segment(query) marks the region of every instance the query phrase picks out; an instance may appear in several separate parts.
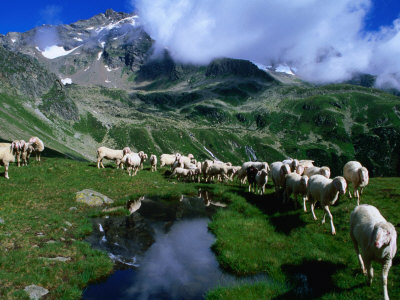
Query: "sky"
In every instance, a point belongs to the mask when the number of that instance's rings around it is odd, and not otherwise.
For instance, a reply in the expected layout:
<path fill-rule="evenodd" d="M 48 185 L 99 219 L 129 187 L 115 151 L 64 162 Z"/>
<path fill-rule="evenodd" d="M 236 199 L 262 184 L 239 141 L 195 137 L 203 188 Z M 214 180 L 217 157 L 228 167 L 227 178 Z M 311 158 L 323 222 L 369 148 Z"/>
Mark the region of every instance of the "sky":
<path fill-rule="evenodd" d="M 24 32 L 42 24 L 69 24 L 81 19 L 87 19 L 110 8 L 118 11 L 131 12 L 135 9 L 139 14 L 141 23 L 145 29 L 156 42 L 155 49 L 168 49 L 175 60 L 188 63 L 205 64 L 217 57 L 229 57 L 249 60 L 264 65 L 284 64 L 292 67 L 301 78 L 318 83 L 337 82 L 349 79 L 356 73 L 366 73 L 377 75 L 377 87 L 400 87 L 400 0 L 217 0 L 115 0 L 111 1 L 99 0 L 95 1 L 59 0 L 20 1 L 0 0 L 0 34 L 5 34 L 10 31 Z"/>

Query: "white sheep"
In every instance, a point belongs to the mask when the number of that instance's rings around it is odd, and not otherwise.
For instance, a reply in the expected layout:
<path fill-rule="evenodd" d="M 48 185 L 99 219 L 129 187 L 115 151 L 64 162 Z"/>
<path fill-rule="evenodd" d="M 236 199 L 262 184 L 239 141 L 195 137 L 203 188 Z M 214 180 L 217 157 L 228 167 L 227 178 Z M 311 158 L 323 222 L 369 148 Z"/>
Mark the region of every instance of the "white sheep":
<path fill-rule="evenodd" d="M 191 176 L 192 172 L 191 170 L 178 167 L 176 168 L 175 168 L 171 175 L 171 177 L 175 175 L 176 175 L 178 180 L 181 178 L 189 178 L 187 177 Z"/>
<path fill-rule="evenodd" d="M 363 167 L 362 166 L 359 162 L 355 161 L 350 161 L 345 164 L 345 165 L 343 169 L 343 176 L 349 184 L 349 182 L 351 182 L 353 186 L 353 191 L 354 197 L 357 197 L 357 205 L 361 204 L 360 203 L 361 193 L 362 195 L 363 190 L 368 184 L 369 180 L 369 176 L 367 168 Z M 349 196 L 351 199 L 351 193 L 349 188 Z"/>
<path fill-rule="evenodd" d="M 228 171 L 227 172 L 227 167 L 226 165 L 217 163 L 210 166 L 207 170 L 207 182 L 209 182 L 215 177 L 213 176 L 217 176 L 218 180 L 223 181 L 229 179 L 227 175 Z"/>
<path fill-rule="evenodd" d="M 144 153 L 138 152 L 140 153 L 136 153 L 133 152 L 125 154 L 121 160 L 121 163 L 124 163 L 127 168 L 127 169 L 129 176 L 135 176 L 136 175 L 138 170 L 140 167 L 141 163 Z M 132 175 L 132 171 L 134 171 L 134 174 Z"/>
<path fill-rule="evenodd" d="M 326 223 L 325 222 L 325 217 L 327 213 L 329 217 L 331 225 L 331 229 L 332 235 L 336 234 L 335 228 L 333 222 L 333 218 L 331 213 L 328 207 L 332 205 L 338 200 L 339 194 L 343 195 L 346 191 L 347 184 L 345 178 L 338 176 L 332 179 L 329 179 L 322 175 L 317 174 L 310 177 L 308 181 L 307 192 L 307 197 L 310 202 L 311 206 L 311 210 L 314 220 L 318 220 L 315 215 L 314 210 L 315 203 L 319 201 L 321 205 L 324 209 L 324 215 L 322 220 L 322 224 Z"/>
<path fill-rule="evenodd" d="M 284 164 L 281 162 L 275 162 L 271 164 L 271 177 L 274 184 L 275 189 L 276 193 L 278 193 L 280 188 L 285 188 L 285 183 L 286 177 L 284 176 L 291 173 L 291 169 L 289 165 L 288 164 Z"/>
<path fill-rule="evenodd" d="M 43 152 L 45 147 L 43 141 L 41 140 L 37 137 L 32 137 L 29 139 L 29 143 L 32 145 L 33 149 L 33 153 L 35 153 L 36 159 L 36 161 L 40 161 L 41 156 L 41 152 Z"/>
<path fill-rule="evenodd" d="M 242 185 L 243 184 L 246 182 L 247 176 L 247 169 L 252 166 L 256 168 L 258 170 L 266 169 L 268 173 L 269 173 L 271 169 L 267 162 L 255 162 L 250 161 L 243 163 L 241 168 L 237 170 L 236 174 L 234 174 L 235 178 L 236 176 Z"/>
<path fill-rule="evenodd" d="M 11 144 L 12 149 L 15 154 L 15 156 L 17 161 L 17 165 L 19 168 L 21 164 L 20 162 L 21 158 L 21 154 L 23 146 L 22 145 L 19 140 L 14 140 Z"/>
<path fill-rule="evenodd" d="M 350 234 L 362 272 L 366 275 L 368 274 L 367 284 L 372 285 L 373 275 L 373 270 L 371 262 L 375 261 L 383 265 L 382 270 L 384 300 L 389 300 L 387 288 L 387 279 L 390 268 L 397 249 L 397 234 L 395 228 L 391 223 L 387 222 L 376 207 L 364 204 L 355 207 L 350 218 Z"/>
<path fill-rule="evenodd" d="M 189 155 L 187 156 L 182 155 L 178 153 L 176 155 L 175 162 L 180 162 L 178 163 L 183 164 L 184 167 L 188 169 L 190 165 L 193 162 L 191 162 L 194 158 L 195 157 L 191 154 L 187 154 Z"/>
<path fill-rule="evenodd" d="M 152 172 L 157 171 L 157 156 L 153 154 L 151 154 L 150 158 L 151 170 Z"/>
<path fill-rule="evenodd" d="M 204 181 L 207 181 L 207 175 L 208 175 L 207 173 L 210 166 L 214 164 L 214 162 L 210 160 L 206 160 L 202 163 L 201 168 L 201 169 L 203 176 Z"/>
<path fill-rule="evenodd" d="M 148 155 L 145 153 L 143 152 L 145 151 L 141 151 L 138 153 L 141 158 L 140 169 L 143 170 L 143 166 L 144 162 L 148 159 Z"/>
<path fill-rule="evenodd" d="M 290 167 L 291 168 L 291 172 L 293 172 L 297 169 L 299 165 L 299 161 L 296 159 L 289 158 L 282 161 L 283 164 L 288 164 Z"/>
<path fill-rule="evenodd" d="M 8 179 L 9 179 L 8 173 L 9 163 L 11 162 L 15 162 L 16 156 L 17 155 L 10 143 L 9 146 L 6 146 L 0 147 L 0 165 L 3 165 L 5 168 L 5 178 Z"/>
<path fill-rule="evenodd" d="M 23 165 L 27 166 L 28 164 L 31 153 L 34 151 L 32 145 L 29 143 L 25 143 L 23 148 L 21 154 L 22 165 L 25 166 Z"/>
<path fill-rule="evenodd" d="M 262 196 L 265 192 L 265 187 L 267 183 L 268 179 L 268 171 L 267 169 L 263 169 L 259 171 L 258 172 L 255 177 L 255 184 L 257 188 L 257 193 L 259 192 Z"/>
<path fill-rule="evenodd" d="M 313 167 L 314 165 L 313 166 L 314 161 L 312 160 L 300 160 L 299 163 L 299 165 L 303 166 L 304 168 Z"/>
<path fill-rule="evenodd" d="M 305 213 L 306 211 L 306 202 L 307 188 L 309 177 L 305 175 L 302 175 L 302 176 L 297 173 L 286 174 L 285 188 L 284 199 L 289 200 L 292 193 L 294 194 L 295 205 L 297 208 L 297 196 L 300 194 L 303 198 L 303 206 Z"/>
<path fill-rule="evenodd" d="M 116 163 L 118 169 L 119 167 L 123 168 L 123 164 L 122 159 L 124 156 L 124 150 L 115 150 L 102 146 L 97 149 L 97 167 L 100 168 L 100 167 L 105 168 L 103 164 L 103 159 L 114 160 Z"/>
<path fill-rule="evenodd" d="M 162 154 L 160 157 L 160 167 L 167 166 L 172 166 L 174 163 L 176 159 L 176 158 L 175 154 Z"/>
<path fill-rule="evenodd" d="M 303 174 L 308 176 L 309 177 L 310 177 L 317 174 L 322 175 L 327 178 L 330 178 L 331 173 L 330 168 L 325 166 L 321 167 L 311 166 L 313 167 L 308 167 L 304 169 L 304 173 Z"/>

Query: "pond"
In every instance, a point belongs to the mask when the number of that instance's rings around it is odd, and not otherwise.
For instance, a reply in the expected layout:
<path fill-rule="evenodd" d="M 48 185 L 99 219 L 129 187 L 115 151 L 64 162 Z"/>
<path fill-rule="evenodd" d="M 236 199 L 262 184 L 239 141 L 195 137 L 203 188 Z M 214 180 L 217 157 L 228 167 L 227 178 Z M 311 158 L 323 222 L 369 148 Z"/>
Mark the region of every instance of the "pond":
<path fill-rule="evenodd" d="M 132 213 L 129 217 L 108 217 L 94 219 L 95 230 L 87 240 L 94 248 L 106 251 L 116 264 L 116 270 L 107 280 L 90 285 L 83 293 L 83 299 L 203 299 L 207 291 L 213 287 L 232 285 L 245 280 L 258 280 L 253 278 L 239 279 L 221 270 L 211 247 L 215 240 L 214 235 L 208 231 L 208 223 L 212 215 L 225 204 L 212 201 L 207 193 L 202 192 L 201 197 L 183 197 L 177 201 L 163 201 L 163 199 L 143 197 L 128 204 Z"/>

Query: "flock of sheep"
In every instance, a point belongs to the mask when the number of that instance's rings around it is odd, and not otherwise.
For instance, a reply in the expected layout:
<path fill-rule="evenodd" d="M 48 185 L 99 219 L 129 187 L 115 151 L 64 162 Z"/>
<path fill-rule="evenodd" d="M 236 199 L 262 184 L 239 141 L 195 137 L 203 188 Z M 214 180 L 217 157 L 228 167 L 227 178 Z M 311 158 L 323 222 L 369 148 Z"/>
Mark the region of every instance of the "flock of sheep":
<path fill-rule="evenodd" d="M 377 261 L 383 265 L 382 276 L 383 280 L 384 300 L 389 299 L 387 289 L 387 278 L 396 250 L 397 234 L 393 225 L 385 220 L 376 207 L 366 204 L 360 205 L 361 194 L 369 181 L 368 170 L 356 161 L 350 161 L 343 167 L 343 175 L 330 179 L 331 173 L 329 167 L 315 167 L 312 160 L 306 160 L 288 159 L 281 162 L 274 162 L 270 165 L 266 162 L 246 162 L 239 166 L 234 166 L 230 163 L 208 160 L 199 163 L 191 153 L 186 156 L 178 154 L 161 154 L 160 159 L 160 167 L 170 166 L 172 171 L 171 177 L 175 175 L 178 179 L 185 179 L 199 182 L 202 176 L 205 183 L 215 179 L 222 182 L 236 178 L 243 184 L 247 181 L 249 185 L 249 192 L 253 191 L 263 194 L 269 175 L 272 179 L 277 197 L 283 196 L 282 202 L 290 201 L 290 195 L 294 193 L 294 203 L 297 204 L 297 196 L 301 195 L 303 199 L 303 208 L 306 213 L 306 201 L 309 201 L 313 218 L 317 220 L 314 210 L 315 205 L 318 201 L 325 212 L 321 223 L 325 223 L 326 214 L 330 219 L 332 236 L 336 234 L 332 216 L 329 207 L 337 201 L 340 195 L 345 194 L 349 182 L 353 187 L 353 195 L 357 200 L 357 205 L 351 214 L 350 221 L 350 233 L 359 262 L 361 268 L 364 274 L 369 276 L 367 282 L 371 284 L 373 276 L 372 261 Z M 139 168 L 143 170 L 143 163 L 149 157 L 144 152 L 134 153 L 128 146 L 122 150 L 115 150 L 100 146 L 97 151 L 97 167 L 103 167 L 102 159 L 115 160 L 118 168 L 126 167 L 130 176 L 135 175 Z M 151 171 L 157 171 L 157 158 L 153 153 L 150 157 Z M 349 187 L 349 198 L 352 194 Z"/>
<path fill-rule="evenodd" d="M 239 166 L 234 166 L 230 163 L 208 160 L 199 163 L 191 153 L 186 156 L 178 154 L 161 154 L 160 159 L 160 167 L 171 166 L 172 175 L 178 178 L 200 182 L 202 176 L 205 182 L 217 180 L 222 182 L 236 178 L 243 184 L 247 181 L 249 185 L 249 192 L 253 191 L 263 194 L 269 175 L 272 179 L 276 193 L 276 198 L 282 196 L 282 202 L 290 201 L 290 196 L 294 193 L 294 202 L 296 206 L 298 194 L 303 197 L 303 208 L 306 213 L 306 201 L 309 201 L 313 218 L 317 220 L 314 210 L 315 205 L 318 201 L 324 210 L 323 223 L 327 214 L 330 219 L 332 236 L 336 234 L 332 216 L 329 207 L 337 201 L 340 195 L 345 194 L 348 183 L 353 184 L 353 194 L 357 199 L 357 205 L 351 214 L 350 221 L 350 235 L 363 273 L 368 276 L 368 284 L 371 284 L 373 276 L 372 261 L 376 261 L 383 265 L 382 276 L 383 280 L 384 300 L 389 299 L 387 289 L 387 278 L 396 250 L 397 233 L 393 225 L 385 220 L 376 207 L 367 204 L 359 205 L 362 192 L 369 181 L 368 170 L 356 161 L 347 162 L 343 169 L 343 175 L 330 179 L 330 169 L 326 167 L 318 167 L 313 165 L 313 161 L 307 160 L 288 159 L 283 161 L 274 162 L 270 165 L 266 162 L 246 162 Z M 27 165 L 31 154 L 35 153 L 37 161 L 40 161 L 40 156 L 45 144 L 37 137 L 31 137 L 28 142 L 21 140 L 16 140 L 11 143 L 0 143 L 0 165 L 5 165 L 5 178 L 9 179 L 8 172 L 9 163 L 16 161 L 18 166 Z M 103 159 L 114 160 L 119 168 L 126 168 L 130 176 L 135 176 L 138 170 L 143 168 L 143 163 L 148 159 L 148 155 L 142 151 L 135 153 L 128 146 L 121 150 L 115 150 L 105 147 L 98 147 L 97 152 L 97 168 L 104 168 Z M 156 171 L 158 162 L 157 156 L 153 154 L 150 156 L 151 172 Z M 353 197 L 349 189 L 349 198 Z"/>
<path fill-rule="evenodd" d="M 27 166 L 31 154 L 36 154 L 36 160 L 40 161 L 41 152 L 44 150 L 44 143 L 37 137 L 31 137 L 27 143 L 23 140 L 16 140 L 11 143 L 0 143 L 0 165 L 3 165 L 5 168 L 5 178 L 9 179 L 8 172 L 9 163 L 17 161 L 18 168 L 19 166 L 20 168 L 22 160 L 22 166 Z"/>

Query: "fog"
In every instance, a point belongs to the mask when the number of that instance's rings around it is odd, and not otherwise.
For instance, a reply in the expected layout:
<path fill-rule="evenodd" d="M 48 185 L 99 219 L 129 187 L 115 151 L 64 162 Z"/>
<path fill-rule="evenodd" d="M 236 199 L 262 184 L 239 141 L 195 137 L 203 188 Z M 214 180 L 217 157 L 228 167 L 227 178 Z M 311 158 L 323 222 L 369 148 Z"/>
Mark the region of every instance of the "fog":
<path fill-rule="evenodd" d="M 141 22 L 145 29 L 156 42 L 156 49 L 168 49 L 174 59 L 185 63 L 206 64 L 216 57 L 227 57 L 245 59 L 264 65 L 286 64 L 295 69 L 298 75 L 305 80 L 318 83 L 338 82 L 350 79 L 355 73 L 369 73 L 377 76 L 376 84 L 381 87 L 393 87 L 400 88 L 400 19 L 395 20 L 391 26 L 381 28 L 375 32 L 366 32 L 364 28 L 367 13 L 373 8 L 370 0 L 340 0 L 332 1 L 310 0 L 284 0 L 276 1 L 254 0 L 249 1 L 227 0 L 212 1 L 208 0 L 151 0 L 137 0 L 132 2 L 140 17 Z"/>

